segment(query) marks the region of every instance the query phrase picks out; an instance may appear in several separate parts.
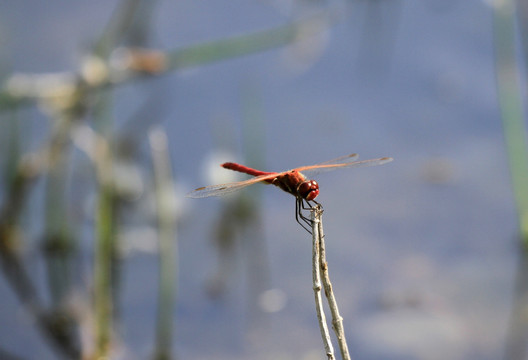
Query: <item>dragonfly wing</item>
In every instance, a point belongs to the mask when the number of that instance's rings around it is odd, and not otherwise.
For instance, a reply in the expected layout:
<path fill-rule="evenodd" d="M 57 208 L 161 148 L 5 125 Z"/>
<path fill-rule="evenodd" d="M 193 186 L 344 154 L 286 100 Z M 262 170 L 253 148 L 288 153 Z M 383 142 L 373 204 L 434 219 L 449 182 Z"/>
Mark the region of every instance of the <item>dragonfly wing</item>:
<path fill-rule="evenodd" d="M 317 164 L 315 165 L 333 164 L 342 163 L 346 161 L 347 162 L 349 162 L 357 160 L 359 157 L 360 156 L 356 153 L 352 153 L 354 154 L 350 154 L 343 156 L 331 160 L 325 161 Z"/>
<path fill-rule="evenodd" d="M 359 161 L 353 161 L 358 158 L 357 154 L 350 154 L 328 161 L 316 165 L 304 166 L 280 173 L 273 173 L 252 178 L 244 181 L 201 187 L 187 194 L 186 197 L 195 198 L 201 198 L 213 196 L 222 196 L 239 190 L 247 186 L 260 182 L 269 181 L 279 176 L 292 171 L 311 173 L 316 173 L 334 170 L 340 168 L 352 167 L 373 166 L 384 164 L 393 160 L 394 159 L 388 157 Z"/>
<path fill-rule="evenodd" d="M 392 158 L 388 157 L 382 157 L 384 158 L 373 159 L 358 161 L 354 161 L 342 163 L 325 163 L 297 168 L 295 170 L 302 172 L 309 173 L 317 173 L 334 170 L 340 168 L 357 167 L 361 167 L 382 165 L 389 162 L 393 160 Z"/>
<path fill-rule="evenodd" d="M 221 196 L 226 195 L 239 190 L 247 186 L 260 182 L 272 179 L 276 177 L 276 174 L 270 174 L 252 178 L 247 180 L 238 182 L 215 185 L 197 188 L 186 195 L 186 197 L 195 198 L 202 198 L 214 196 Z"/>
<path fill-rule="evenodd" d="M 330 171 L 332 169 L 327 169 L 322 165 L 330 165 L 328 164 L 334 165 L 353 162 L 359 158 L 359 156 L 357 153 L 353 153 L 336 158 L 313 165 L 303 166 L 292 170 L 300 171 L 307 170 L 307 172 L 313 175 L 322 172 L 326 171 Z"/>

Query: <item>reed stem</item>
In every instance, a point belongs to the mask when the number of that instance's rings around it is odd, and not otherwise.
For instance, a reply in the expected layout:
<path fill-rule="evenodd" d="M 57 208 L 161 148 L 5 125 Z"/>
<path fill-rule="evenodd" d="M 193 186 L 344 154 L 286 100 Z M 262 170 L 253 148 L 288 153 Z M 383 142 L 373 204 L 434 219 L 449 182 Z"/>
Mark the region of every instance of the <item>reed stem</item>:
<path fill-rule="evenodd" d="M 526 137 L 527 130 L 524 121 L 523 104 L 520 80 L 521 76 L 517 59 L 515 29 L 515 3 L 510 0 L 497 2 L 494 8 L 494 24 L 496 67 L 497 85 L 506 146 L 519 222 L 520 236 L 524 251 L 528 251 L 528 145 Z"/>
<path fill-rule="evenodd" d="M 174 308 L 176 294 L 177 266 L 177 255 L 176 222 L 177 216 L 173 189 L 174 185 L 168 149 L 168 140 L 165 132 L 158 127 L 150 132 L 149 137 L 156 183 L 156 196 L 159 238 L 159 292 L 157 326 L 156 351 L 154 358 L 158 360 L 172 359 L 171 351 Z"/>

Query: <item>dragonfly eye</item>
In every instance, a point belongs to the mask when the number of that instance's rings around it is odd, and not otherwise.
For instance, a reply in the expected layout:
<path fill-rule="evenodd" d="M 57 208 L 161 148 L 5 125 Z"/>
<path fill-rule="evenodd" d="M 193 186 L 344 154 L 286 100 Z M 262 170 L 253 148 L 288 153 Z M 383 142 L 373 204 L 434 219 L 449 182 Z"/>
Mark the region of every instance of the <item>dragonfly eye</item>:
<path fill-rule="evenodd" d="M 319 186 L 317 182 L 313 180 L 308 180 L 310 181 L 305 181 L 301 183 L 297 189 L 298 194 L 303 198 L 308 201 L 314 200 L 318 195 L 319 193 Z"/>

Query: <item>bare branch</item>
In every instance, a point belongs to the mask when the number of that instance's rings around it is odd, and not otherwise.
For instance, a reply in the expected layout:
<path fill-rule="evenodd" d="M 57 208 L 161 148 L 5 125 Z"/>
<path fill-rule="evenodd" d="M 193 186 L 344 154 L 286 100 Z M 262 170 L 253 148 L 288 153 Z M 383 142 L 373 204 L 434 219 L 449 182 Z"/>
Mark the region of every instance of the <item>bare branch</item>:
<path fill-rule="evenodd" d="M 322 211 L 319 206 L 317 206 L 311 209 L 312 231 L 312 238 L 313 242 L 312 253 L 312 265 L 313 287 L 315 298 L 317 316 L 325 350 L 328 359 L 330 360 L 335 359 L 334 351 L 329 332 L 322 302 L 321 289 L 322 287 L 320 273 L 321 266 L 320 265 L 320 243 L 319 224 L 321 220 Z"/>
<path fill-rule="evenodd" d="M 339 313 L 338 307 L 329 277 L 328 269 L 328 265 L 326 261 L 324 237 L 323 227 L 321 215 L 322 215 L 322 210 L 318 208 L 312 213 L 316 213 L 315 217 L 319 219 L 314 227 L 317 227 L 318 231 L 320 251 L 320 268 L 322 276 L 322 280 L 325 291 L 325 295 L 327 299 L 332 316 L 332 326 L 336 335 L 341 354 L 343 360 L 350 360 L 350 357 L 347 344 L 343 326 L 343 320 Z"/>

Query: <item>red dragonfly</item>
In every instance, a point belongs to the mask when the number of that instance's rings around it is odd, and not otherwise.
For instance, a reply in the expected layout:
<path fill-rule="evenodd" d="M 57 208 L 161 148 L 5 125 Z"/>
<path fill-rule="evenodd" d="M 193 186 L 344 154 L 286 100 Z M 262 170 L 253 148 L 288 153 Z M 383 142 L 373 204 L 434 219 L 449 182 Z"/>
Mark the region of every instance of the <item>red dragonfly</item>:
<path fill-rule="evenodd" d="M 196 189 L 188 194 L 187 197 L 196 198 L 201 198 L 213 196 L 220 196 L 231 193 L 253 184 L 261 182 L 277 186 L 284 191 L 293 195 L 296 199 L 296 221 L 304 228 L 310 232 L 308 228 L 301 223 L 299 219 L 309 226 L 311 226 L 311 220 L 302 214 L 302 210 L 308 209 L 314 206 L 311 202 L 320 205 L 315 199 L 319 194 L 319 184 L 314 180 L 309 179 L 300 171 L 315 173 L 343 168 L 381 165 L 394 160 L 389 157 L 358 161 L 358 154 L 351 154 L 328 161 L 314 165 L 304 166 L 281 172 L 266 172 L 258 170 L 239 164 L 231 162 L 221 164 L 221 167 L 255 176 L 256 177 L 246 180 L 237 182 L 201 187 Z M 304 205 L 305 201 L 308 207 Z"/>

